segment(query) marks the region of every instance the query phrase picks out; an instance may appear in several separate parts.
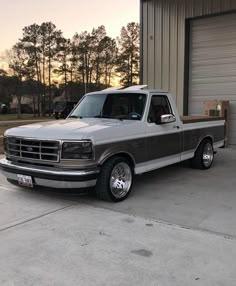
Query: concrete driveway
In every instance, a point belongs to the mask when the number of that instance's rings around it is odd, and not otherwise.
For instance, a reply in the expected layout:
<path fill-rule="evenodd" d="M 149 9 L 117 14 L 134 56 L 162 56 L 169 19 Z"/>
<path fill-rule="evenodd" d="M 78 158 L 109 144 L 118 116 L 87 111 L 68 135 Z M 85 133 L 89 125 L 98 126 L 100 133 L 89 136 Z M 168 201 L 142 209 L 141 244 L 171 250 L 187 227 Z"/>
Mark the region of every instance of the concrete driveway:
<path fill-rule="evenodd" d="M 236 268 L 235 264 L 236 250 L 236 149 L 227 149 L 218 151 L 213 169 L 206 171 L 192 170 L 185 164 L 176 165 L 137 177 L 134 185 L 133 192 L 127 201 L 117 204 L 103 202 L 85 194 L 68 193 L 53 191 L 30 191 L 11 186 L 0 175 L 0 285 L 15 285 L 19 286 L 36 285 L 142 285 L 182 285 L 213 285 L 236 286 Z"/>

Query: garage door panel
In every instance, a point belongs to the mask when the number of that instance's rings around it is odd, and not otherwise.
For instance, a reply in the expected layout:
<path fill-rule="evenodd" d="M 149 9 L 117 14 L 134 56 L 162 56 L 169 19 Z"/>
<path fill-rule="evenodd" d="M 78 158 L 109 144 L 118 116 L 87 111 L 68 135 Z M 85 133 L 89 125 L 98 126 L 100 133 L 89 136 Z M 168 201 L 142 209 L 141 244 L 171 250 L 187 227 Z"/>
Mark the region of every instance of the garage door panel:
<path fill-rule="evenodd" d="M 235 30 L 236 26 L 236 25 L 232 24 L 225 27 L 215 28 L 215 30 L 210 29 L 202 30 L 197 31 L 194 27 L 195 31 L 195 38 L 193 39 L 193 43 L 198 43 L 197 38 L 201 38 L 198 40 L 201 42 L 207 42 L 212 40 L 217 39 L 221 40 L 220 37 L 221 35 L 222 37 L 222 41 L 224 39 L 228 40 L 228 37 L 226 36 L 231 36 L 231 38 L 235 36 L 236 34 Z"/>
<path fill-rule="evenodd" d="M 224 65 L 222 66 L 228 65 L 232 65 L 236 63 L 236 57 L 232 58 L 232 54 L 231 56 L 230 53 L 228 57 L 221 58 L 223 57 L 209 58 L 199 59 L 194 60 L 193 58 L 192 62 L 192 66 L 195 67 L 208 67 L 217 66 Z"/>
<path fill-rule="evenodd" d="M 236 122 L 236 113 L 230 113 L 230 118 L 231 120 L 235 120 Z"/>
<path fill-rule="evenodd" d="M 229 141 L 232 144 L 236 144 L 236 14 L 229 14 L 224 15 L 193 20 L 191 24 L 190 56 L 189 89 L 189 115 L 199 115 L 203 114 L 203 105 L 206 100 L 230 100 L 230 117 L 229 126 L 230 124 Z"/>
<path fill-rule="evenodd" d="M 192 72 L 194 79 L 200 77 L 206 76 L 209 77 L 222 76 L 226 77 L 227 76 L 235 76 L 236 74 L 236 68 L 231 68 L 225 69 L 228 67 L 224 67 L 223 65 L 221 66 L 217 66 L 213 67 L 213 65 L 211 70 L 210 67 L 204 67 L 206 66 L 198 67 L 192 68 L 194 68 L 194 72 Z"/>
<path fill-rule="evenodd" d="M 200 101 L 196 102 L 198 101 L 194 102 L 194 104 L 190 105 L 189 113 L 194 116 L 196 115 L 200 115 L 198 114 L 202 115 L 204 114 L 203 105 L 202 101 L 198 102 Z"/>
<path fill-rule="evenodd" d="M 207 88 L 200 88 L 200 87 L 197 89 L 192 89 L 192 95 L 196 97 L 197 96 L 207 97 L 208 96 L 215 97 L 215 99 L 219 99 L 226 100 L 226 98 L 233 97 L 235 96 L 235 88 L 230 89 L 227 89 L 227 95 L 224 88 L 219 88 L 217 91 L 216 89 L 214 90 Z M 213 100 L 211 99 L 213 98 L 209 99 L 207 100 Z M 206 100 L 204 99 L 202 98 L 202 100 Z"/>
<path fill-rule="evenodd" d="M 228 137 L 229 144 L 236 145 L 236 132 L 231 132 L 229 139 Z"/>
<path fill-rule="evenodd" d="M 236 25 L 233 25 L 227 28 L 226 28 L 211 30 L 207 30 L 197 33 L 195 30 L 195 37 L 192 42 L 196 45 L 197 45 L 201 43 L 201 45 L 210 45 L 212 41 L 214 41 L 219 40 L 221 45 L 221 41 L 230 41 L 233 37 L 234 39 L 236 34 L 235 31 Z"/>
<path fill-rule="evenodd" d="M 232 94 L 234 96 L 235 94 L 236 84 L 230 83 L 211 83 L 208 85 L 205 83 L 201 83 L 201 81 L 198 82 L 192 84 L 192 93 L 195 94 L 195 92 L 203 92 L 203 96 L 205 92 L 207 92 L 212 91 L 214 95 L 215 93 L 216 95 L 216 91 L 223 91 L 219 94 L 225 95 L 226 88 L 228 94 Z M 226 85 L 228 84 L 229 86 Z"/>
<path fill-rule="evenodd" d="M 192 81 L 192 87 L 194 87 L 194 85 L 198 85 L 199 84 L 203 85 L 212 84 L 232 84 L 232 82 L 236 81 L 236 75 L 234 76 L 229 76 L 231 77 L 226 76 L 222 77 L 224 76 L 209 77 L 211 78 L 200 77 L 196 78 Z"/>
<path fill-rule="evenodd" d="M 235 53 L 236 52 L 236 48 L 235 48 L 235 52 L 233 48 L 230 49 L 229 47 L 222 48 L 218 47 L 218 49 L 209 47 L 208 49 L 206 48 L 203 49 L 201 48 L 200 47 L 198 51 L 195 52 L 195 50 L 192 55 L 192 62 L 195 63 L 199 61 L 203 62 L 206 61 L 214 61 L 214 60 L 218 61 L 222 61 L 226 60 L 226 63 L 228 63 L 227 58 L 230 59 L 235 60 L 234 51 Z"/>
<path fill-rule="evenodd" d="M 220 16 L 222 21 L 219 21 L 219 17 L 209 17 L 203 18 L 197 21 L 198 22 L 194 21 L 193 24 L 193 25 L 197 31 L 202 31 L 207 30 L 218 29 L 224 27 L 226 28 L 231 26 L 232 25 L 236 25 L 234 21 L 235 19 L 235 13 L 231 13 L 233 14 L 227 14 L 223 16 Z"/>
<path fill-rule="evenodd" d="M 218 35 L 218 37 L 211 38 L 209 37 L 208 39 L 200 40 L 196 41 L 195 43 L 193 42 L 194 45 L 199 48 L 209 47 L 214 48 L 214 45 L 217 44 L 217 46 L 221 46 L 223 48 L 228 46 L 226 45 L 234 45 L 234 41 L 236 37 L 236 33 L 228 33 L 230 34 L 226 34 Z M 229 40 L 226 39 L 230 37 L 230 40 L 228 39 Z M 236 30 L 236 27 L 235 28 Z"/>
<path fill-rule="evenodd" d="M 191 98 L 189 98 L 189 103 L 190 105 L 195 102 L 201 102 L 203 103 L 204 101 L 223 100 L 230 101 L 231 114 L 232 113 L 236 113 L 235 99 L 233 94 L 233 96 L 231 96 L 223 94 L 218 95 L 218 96 L 214 94 L 210 96 L 203 95 L 195 96 Z M 233 98 L 233 100 L 230 99 Z"/>
<path fill-rule="evenodd" d="M 215 54 L 212 50 L 209 54 L 209 50 L 205 49 L 205 50 L 201 52 L 197 51 L 194 51 L 195 54 L 192 54 L 192 62 L 200 61 L 213 60 L 217 60 L 222 59 L 222 60 L 226 58 L 235 58 L 233 54 L 232 56 L 232 49 L 228 49 L 228 51 L 224 50 L 223 54 L 221 49 L 221 51 L 217 50 L 216 50 Z"/>
<path fill-rule="evenodd" d="M 211 74 L 210 72 L 205 74 L 198 73 L 197 76 L 195 72 L 195 77 L 193 81 L 192 81 L 193 83 L 198 81 L 205 80 L 203 79 L 209 80 L 209 83 L 217 81 L 218 78 L 219 80 L 219 82 L 225 82 L 224 79 L 225 78 L 227 77 L 227 79 L 225 79 L 229 84 L 229 77 L 235 77 L 236 75 L 232 74 L 230 76 L 226 73 L 220 75 L 219 72 L 215 72 L 213 76 L 213 71 Z M 233 78 L 233 80 L 231 82 L 235 80 Z"/>
<path fill-rule="evenodd" d="M 236 115 L 236 101 L 230 101 L 230 107 L 229 111 L 230 113 L 230 117 L 234 118 Z M 235 130 L 236 132 L 236 129 Z"/>
<path fill-rule="evenodd" d="M 232 131 L 236 130 L 236 120 L 229 120 L 229 124 L 230 128 Z"/>
<path fill-rule="evenodd" d="M 192 61 L 195 62 L 199 60 L 204 61 L 204 60 L 208 60 L 212 59 L 212 60 L 216 59 L 221 59 L 234 57 L 234 55 L 232 55 L 232 47 L 231 49 L 227 49 L 225 46 L 224 50 L 218 48 L 217 50 L 209 52 L 209 49 L 205 49 L 201 51 L 194 51 L 192 55 Z"/>
<path fill-rule="evenodd" d="M 201 97 L 201 101 L 210 100 L 228 100 L 228 98 L 234 96 L 233 91 L 231 91 L 231 94 L 226 94 L 225 95 L 224 90 L 220 90 L 216 91 L 212 90 L 196 90 L 194 91 L 193 92 L 193 96 L 196 97 Z M 226 92 L 229 93 L 229 91 Z"/>
<path fill-rule="evenodd" d="M 219 31 L 228 30 L 226 29 L 232 30 L 232 21 L 228 21 L 227 19 L 224 23 L 214 22 L 212 18 L 210 22 L 208 19 L 208 21 L 204 23 L 204 19 L 201 19 L 196 25 L 196 22 L 193 23 L 193 26 L 195 30 L 195 33 L 198 35 L 202 33 L 204 35 L 205 35 L 209 32 L 212 33 L 216 33 L 214 32 Z M 234 23 L 233 26 L 235 25 Z"/>
<path fill-rule="evenodd" d="M 229 138 L 228 144 L 231 145 L 236 145 L 236 137 L 232 138 Z"/>
<path fill-rule="evenodd" d="M 226 66 L 230 69 L 235 69 L 236 59 L 236 58 L 232 58 L 228 57 L 229 58 L 221 58 L 211 59 L 193 60 L 192 63 L 192 67 L 197 68 L 204 68 L 210 70 L 212 70 L 213 66 L 215 68 L 221 69 L 225 67 Z M 236 53 L 236 50 L 235 51 Z"/>

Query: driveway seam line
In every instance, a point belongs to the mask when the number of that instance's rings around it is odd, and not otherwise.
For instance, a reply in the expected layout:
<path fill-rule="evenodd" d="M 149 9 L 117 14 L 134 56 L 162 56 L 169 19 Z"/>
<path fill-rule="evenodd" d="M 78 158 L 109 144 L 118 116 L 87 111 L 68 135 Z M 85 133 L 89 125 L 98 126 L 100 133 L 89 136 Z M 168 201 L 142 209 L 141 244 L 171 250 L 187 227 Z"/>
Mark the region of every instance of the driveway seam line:
<path fill-rule="evenodd" d="M 48 216 L 55 213 L 59 212 L 72 207 L 80 203 L 76 202 L 76 203 L 63 207 L 59 209 L 53 210 L 55 211 L 48 212 L 43 214 L 26 220 L 12 225 L 8 226 L 4 228 L 0 229 L 0 233 L 1 232 L 14 228 L 18 226 L 20 226 L 32 221 L 39 219 L 43 217 Z"/>

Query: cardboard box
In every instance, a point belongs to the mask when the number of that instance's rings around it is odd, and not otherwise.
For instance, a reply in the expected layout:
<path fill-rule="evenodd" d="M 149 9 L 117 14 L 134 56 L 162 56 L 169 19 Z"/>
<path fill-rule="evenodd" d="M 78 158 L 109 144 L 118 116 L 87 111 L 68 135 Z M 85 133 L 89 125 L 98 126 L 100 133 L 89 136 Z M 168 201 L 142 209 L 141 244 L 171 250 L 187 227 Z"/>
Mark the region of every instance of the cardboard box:
<path fill-rule="evenodd" d="M 212 101 L 205 101 L 204 104 L 204 114 L 207 116 L 216 116 L 222 117 L 226 120 L 225 137 L 226 139 L 225 146 L 227 146 L 228 139 L 229 117 L 229 101 L 214 100 Z"/>

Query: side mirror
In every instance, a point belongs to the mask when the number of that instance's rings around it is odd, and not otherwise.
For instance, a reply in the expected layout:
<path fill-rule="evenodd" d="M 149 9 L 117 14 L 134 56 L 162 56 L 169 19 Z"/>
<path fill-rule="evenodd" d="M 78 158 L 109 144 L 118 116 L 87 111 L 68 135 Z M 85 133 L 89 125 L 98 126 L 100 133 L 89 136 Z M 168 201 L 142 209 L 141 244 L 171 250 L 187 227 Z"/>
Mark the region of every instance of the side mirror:
<path fill-rule="evenodd" d="M 163 124 L 172 123 L 176 121 L 176 117 L 172 114 L 166 114 L 161 116 L 161 120 L 159 121 L 161 121 L 160 124 Z"/>

